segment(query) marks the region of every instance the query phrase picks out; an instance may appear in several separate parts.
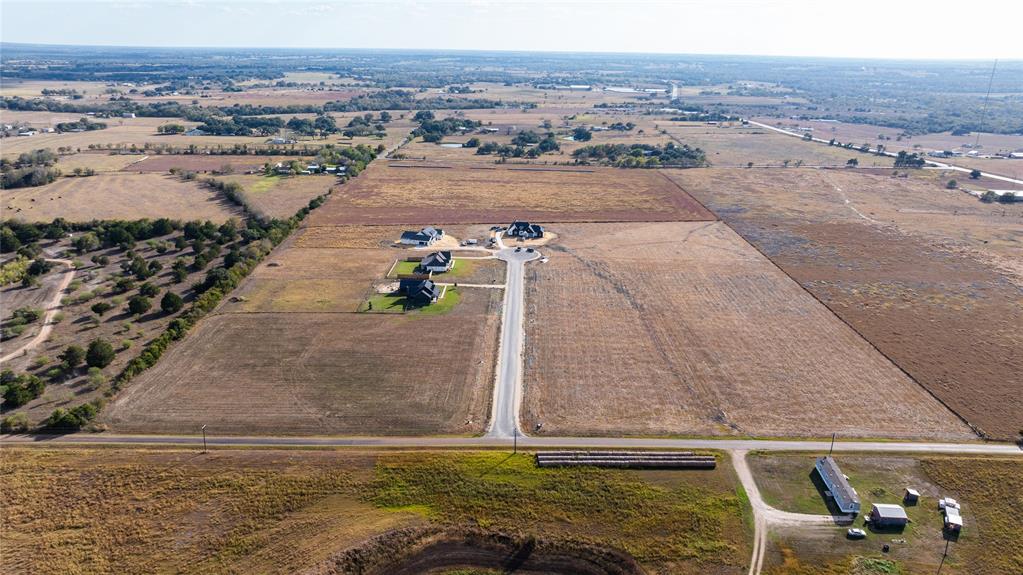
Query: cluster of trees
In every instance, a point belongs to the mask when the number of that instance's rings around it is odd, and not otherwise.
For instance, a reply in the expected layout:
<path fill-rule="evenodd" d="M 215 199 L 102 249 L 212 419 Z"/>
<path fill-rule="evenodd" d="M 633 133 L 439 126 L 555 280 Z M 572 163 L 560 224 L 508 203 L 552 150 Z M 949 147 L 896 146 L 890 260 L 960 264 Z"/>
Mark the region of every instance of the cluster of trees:
<path fill-rule="evenodd" d="M 9 189 L 44 185 L 54 181 L 62 175 L 59 170 L 51 167 L 57 160 L 57 156 L 48 149 L 22 153 L 13 161 L 6 158 L 0 159 L 0 189 Z"/>
<path fill-rule="evenodd" d="M 432 111 L 418 111 L 413 119 L 421 124 L 413 132 L 413 136 L 422 137 L 425 142 L 440 142 L 444 136 L 474 130 L 481 126 L 481 122 L 463 118 L 447 117 L 438 121 Z"/>
<path fill-rule="evenodd" d="M 348 112 L 358 112 L 378 110 L 427 110 L 450 109 L 485 109 L 506 107 L 521 107 L 531 105 L 520 103 L 503 103 L 502 101 L 479 98 L 462 98 L 440 97 L 416 98 L 416 92 L 411 90 L 393 89 L 386 89 L 380 91 L 357 95 L 349 100 L 328 102 L 323 107 L 323 111 Z"/>
<path fill-rule="evenodd" d="M 333 117 L 323 114 L 319 114 L 313 119 L 292 117 L 286 124 L 287 129 L 305 136 L 321 135 L 337 133 L 339 129 Z"/>
<path fill-rule="evenodd" d="M 588 146 L 575 150 L 572 155 L 578 163 L 587 164 L 591 162 L 627 168 L 684 167 L 698 167 L 706 164 L 706 156 L 702 149 L 670 142 L 662 146 L 643 144 L 605 144 Z"/>
<path fill-rule="evenodd" d="M 157 133 L 166 135 L 179 134 L 185 133 L 186 129 L 184 125 L 175 123 L 168 124 L 164 124 L 157 127 Z"/>
<path fill-rule="evenodd" d="M 320 149 L 316 156 L 316 161 L 322 164 L 346 166 L 346 177 L 355 177 L 379 154 L 386 150 L 382 144 L 374 147 L 363 144 L 351 147 L 340 147 L 329 144 Z"/>
<path fill-rule="evenodd" d="M 635 124 L 632 122 L 626 122 L 624 123 L 620 122 L 616 122 L 607 127 L 611 130 L 618 131 L 631 131 L 635 128 Z"/>
<path fill-rule="evenodd" d="M 899 168 L 901 167 L 906 168 L 921 168 L 926 164 L 926 160 L 916 153 L 908 153 L 904 151 L 899 151 L 894 163 L 894 167 Z"/>
<path fill-rule="evenodd" d="M 6 369 L 0 375 L 0 387 L 2 387 L 2 396 L 4 400 L 4 409 L 19 407 L 40 396 L 45 388 L 45 382 L 37 376 L 29 374 L 15 374 L 12 370 Z"/>
<path fill-rule="evenodd" d="M 372 113 L 367 113 L 363 115 L 352 118 L 346 127 L 342 134 L 346 137 L 367 136 L 373 136 L 384 137 L 386 133 L 384 124 L 390 121 L 393 118 L 389 112 L 384 111 L 380 113 L 379 119 L 375 121 Z"/>
<path fill-rule="evenodd" d="M 42 310 L 28 307 L 22 307 L 13 311 L 10 318 L 6 321 L 2 330 L 0 330 L 0 341 L 5 341 L 17 337 L 23 333 L 27 326 L 38 321 L 42 316 Z"/>
<path fill-rule="evenodd" d="M 58 123 L 55 128 L 59 132 L 88 131 L 100 130 L 107 128 L 107 124 L 102 122 L 94 122 L 87 117 L 83 117 L 78 120 L 79 121 Z"/>
<path fill-rule="evenodd" d="M 255 135 L 268 136 L 277 133 L 285 124 L 283 119 L 275 116 L 265 117 L 234 116 L 227 118 L 219 116 L 207 116 L 198 128 L 203 131 L 215 135 L 221 135 L 250 136 Z"/>
<path fill-rule="evenodd" d="M 500 144 L 492 141 L 480 144 L 476 138 L 476 146 L 468 146 L 471 147 L 476 147 L 476 155 L 496 155 L 502 158 L 536 158 L 547 152 L 557 151 L 561 148 L 551 134 L 547 134 L 549 135 L 533 146 Z"/>

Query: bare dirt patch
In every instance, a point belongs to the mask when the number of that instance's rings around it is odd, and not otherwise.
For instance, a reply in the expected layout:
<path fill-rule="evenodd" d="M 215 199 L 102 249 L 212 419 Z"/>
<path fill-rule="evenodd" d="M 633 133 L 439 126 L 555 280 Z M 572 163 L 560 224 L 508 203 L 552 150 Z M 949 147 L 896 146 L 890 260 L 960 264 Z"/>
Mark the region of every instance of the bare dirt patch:
<path fill-rule="evenodd" d="M 1012 351 L 1023 345 L 1023 292 L 1016 277 L 1002 271 L 960 236 L 998 237 L 1019 247 L 1014 220 L 1006 218 L 1007 227 L 998 225 L 997 206 L 969 203 L 972 210 L 990 210 L 990 217 L 975 215 L 963 220 L 965 231 L 956 227 L 958 215 L 938 217 L 905 209 L 898 213 L 886 206 L 884 213 L 895 221 L 885 222 L 862 210 L 854 211 L 832 187 L 827 175 L 813 171 L 776 171 L 771 178 L 764 172 L 710 170 L 673 173 L 673 177 L 923 386 L 982 432 L 997 438 L 1015 437 L 1023 423 L 1023 402 L 1016 384 L 1023 372 L 1023 358 Z M 883 185 L 884 180 L 870 178 L 860 181 L 851 198 L 872 196 L 874 205 L 906 201 L 895 199 L 909 192 Z M 916 209 L 942 208 L 926 194 L 915 192 Z M 986 219 L 991 225 L 986 229 L 978 223 Z"/>
<path fill-rule="evenodd" d="M 157 174 L 131 174 L 114 172 L 88 177 L 66 177 L 46 186 L 5 190 L 3 204 L 7 217 L 39 222 L 47 222 L 59 217 L 72 221 L 88 221 L 96 219 L 131 219 L 164 217 L 181 220 L 206 219 L 219 223 L 242 216 L 240 210 L 215 193 L 202 187 L 197 183 Z"/>
<path fill-rule="evenodd" d="M 481 166 L 475 167 L 428 167 L 393 162 L 389 164 L 375 164 L 353 182 L 348 184 L 310 218 L 310 225 L 375 224 L 436 225 L 466 223 L 509 222 L 515 219 L 542 221 L 660 221 L 714 219 L 711 214 L 656 170 L 591 169 Z"/>
<path fill-rule="evenodd" d="M 531 431 L 540 422 L 545 434 L 735 434 L 769 436 L 821 436 L 836 432 L 851 436 L 969 438 L 969 430 L 896 367 L 723 223 L 661 223 L 561 225 L 554 227 L 562 239 L 544 249 L 550 262 L 527 267 L 527 298 L 524 421 Z"/>

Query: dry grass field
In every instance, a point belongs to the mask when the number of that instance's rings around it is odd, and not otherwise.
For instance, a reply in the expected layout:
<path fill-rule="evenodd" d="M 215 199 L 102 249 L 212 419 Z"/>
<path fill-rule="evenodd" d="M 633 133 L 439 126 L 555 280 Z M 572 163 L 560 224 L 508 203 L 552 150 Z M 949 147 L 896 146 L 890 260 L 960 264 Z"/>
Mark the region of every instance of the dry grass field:
<path fill-rule="evenodd" d="M 925 153 L 936 150 L 952 150 L 969 151 L 968 147 L 978 143 L 978 134 L 974 132 L 966 135 L 954 136 L 947 132 L 913 136 L 901 136 L 902 130 L 874 125 L 839 122 L 803 121 L 781 120 L 777 118 L 757 118 L 758 122 L 790 130 L 797 127 L 811 127 L 815 137 L 827 140 L 834 138 L 841 142 L 852 142 L 858 146 L 865 143 L 875 146 L 882 143 L 889 151 L 901 151 Z M 1019 179 L 1023 179 L 1023 161 L 1012 160 L 958 157 L 937 160 L 941 162 Z M 1023 150 L 1023 136 L 1006 134 L 980 133 L 978 152 L 985 155 Z M 1007 183 L 1001 186 L 1012 188 Z M 878 136 L 885 136 L 884 141 Z"/>
<path fill-rule="evenodd" d="M 465 290 L 458 305 L 445 315 L 338 313 L 220 313 L 203 320 L 184 341 L 170 350 L 157 366 L 144 373 L 104 411 L 102 418 L 117 431 L 190 433 L 205 423 L 213 434 L 472 434 L 484 430 L 492 388 L 500 290 Z"/>
<path fill-rule="evenodd" d="M 265 163 L 289 162 L 295 160 L 309 162 L 310 158 L 292 156 L 232 155 L 209 155 L 197 154 L 193 155 L 171 154 L 147 156 L 144 160 L 131 165 L 128 170 L 133 171 L 165 173 L 174 168 L 199 172 L 221 171 L 224 166 L 229 166 L 236 172 L 244 172 L 248 170 L 262 170 Z"/>
<path fill-rule="evenodd" d="M 1023 358 L 1013 351 L 1023 345 L 1023 288 L 1011 269 L 1019 270 L 1021 206 L 986 205 L 968 197 L 882 177 L 803 170 L 750 171 L 692 170 L 670 174 L 676 180 L 912 377 L 985 434 L 997 438 L 1015 437 L 1023 424 L 1023 401 L 1016 383 L 1023 372 Z"/>
<path fill-rule="evenodd" d="M 971 436 L 968 428 L 823 306 L 721 222 L 687 223 L 553 225 L 562 239 L 544 249 L 551 261 L 528 267 L 523 421 L 531 431 L 540 422 L 543 432 L 555 435 L 592 434 L 735 434 L 765 436 L 824 436 L 836 431 L 844 436 L 963 439 Z"/>
<path fill-rule="evenodd" d="M 372 288 L 374 280 L 382 280 L 397 256 L 396 250 L 377 249 L 325 248 L 305 248 L 291 247 L 278 250 L 257 267 L 248 280 L 231 295 L 239 300 L 226 303 L 220 311 L 231 312 L 354 312 Z"/>
<path fill-rule="evenodd" d="M 395 247 L 402 232 L 409 228 L 401 226 L 361 225 L 327 225 L 323 226 L 307 226 L 296 232 L 294 243 L 295 247 L 314 248 L 368 248 Z M 457 225 L 444 228 L 446 238 L 436 245 L 437 249 L 452 249 L 451 244 L 463 239 L 476 239 L 481 246 L 491 234 L 488 225 Z M 396 251 L 391 255 L 410 255 L 408 252 Z"/>
<path fill-rule="evenodd" d="M 432 225 L 467 223 L 509 222 L 514 219 L 526 219 L 544 222 L 556 221 L 701 220 L 713 219 L 712 215 L 660 173 L 649 171 L 593 168 L 589 169 L 479 166 L 427 167 L 406 162 L 376 163 L 353 182 L 339 190 L 332 200 L 311 215 L 309 225 L 378 224 Z"/>
<path fill-rule="evenodd" d="M 108 153 L 78 153 L 69 155 L 60 156 L 56 166 L 63 174 L 68 175 L 72 174 L 74 169 L 78 168 L 95 170 L 97 172 L 110 172 L 122 170 L 133 170 L 140 169 L 145 160 L 146 156 L 139 154 L 118 154 L 112 155 Z"/>
<path fill-rule="evenodd" d="M 263 144 L 267 137 L 158 135 L 157 127 L 164 124 L 175 123 L 191 128 L 200 124 L 179 119 L 138 117 L 129 119 L 121 118 L 102 119 L 109 125 L 106 129 L 74 133 L 42 133 L 29 137 L 4 138 L 2 153 L 4 157 L 16 156 L 21 153 L 37 149 L 65 147 L 85 151 L 92 145 L 97 146 L 115 145 L 144 147 L 148 145 L 167 145 L 185 147 L 193 144 L 199 146 L 231 146 L 235 144 Z M 39 112 L 6 112 L 4 121 L 10 123 L 19 121 L 20 114 L 31 114 L 38 118 Z M 76 120 L 82 115 L 72 115 L 71 120 Z M 60 119 L 65 115 L 59 114 Z"/>
<path fill-rule="evenodd" d="M 114 172 L 88 177 L 65 177 L 45 186 L 8 190 L 4 192 L 3 207 L 8 217 L 30 221 L 49 221 L 59 217 L 72 221 L 87 221 L 95 219 L 131 219 L 164 217 L 183 220 L 199 219 L 220 222 L 242 215 L 238 208 L 195 182 L 188 182 L 166 175 L 121 173 Z"/>
<path fill-rule="evenodd" d="M 401 564 L 411 559 L 399 544 L 375 552 L 368 539 L 391 530 L 443 529 L 455 536 L 473 529 L 535 537 L 541 548 L 532 556 L 543 556 L 545 545 L 572 549 L 564 543 L 584 541 L 593 548 L 626 554 L 652 573 L 739 575 L 749 555 L 749 508 L 723 454 L 716 470 L 637 471 L 600 469 L 538 469 L 530 454 L 498 452 L 446 452 L 385 453 L 294 450 L 215 450 L 206 455 L 182 449 L 6 448 L 0 453 L 0 536 L 4 541 L 0 570 L 11 575 L 86 573 L 280 574 L 330 572 L 342 551 L 357 548 L 367 551 L 363 558 Z M 385 566 L 368 573 L 389 573 Z"/>
<path fill-rule="evenodd" d="M 892 167 L 893 159 L 864 154 L 857 151 L 841 149 L 814 142 L 804 142 L 796 138 L 753 126 L 741 126 L 737 124 L 724 124 L 712 126 L 701 123 L 681 122 L 660 122 L 660 126 L 682 143 L 701 148 L 705 151 L 709 164 L 718 167 L 744 167 L 751 161 L 756 166 L 784 166 L 787 160 L 789 166 L 794 166 L 799 162 L 807 166 L 844 166 L 849 159 L 856 158 L 863 167 L 875 166 Z"/>
<path fill-rule="evenodd" d="M 316 197 L 326 193 L 338 182 L 337 178 L 328 174 L 316 174 L 318 175 L 295 176 L 232 175 L 217 177 L 222 180 L 237 182 L 243 187 L 243 195 L 247 203 L 258 212 L 267 216 L 282 218 L 290 217 Z"/>

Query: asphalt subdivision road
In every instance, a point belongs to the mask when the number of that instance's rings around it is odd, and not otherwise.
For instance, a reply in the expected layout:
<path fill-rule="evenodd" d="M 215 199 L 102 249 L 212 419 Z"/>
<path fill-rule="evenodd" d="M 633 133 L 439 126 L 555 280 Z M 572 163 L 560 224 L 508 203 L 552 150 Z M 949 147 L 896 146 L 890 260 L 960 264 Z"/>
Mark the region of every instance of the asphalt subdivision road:
<path fill-rule="evenodd" d="M 521 383 L 522 351 L 524 336 L 523 328 L 524 274 L 525 263 L 540 257 L 539 252 L 529 251 L 525 248 L 503 248 L 496 256 L 507 263 L 505 291 L 504 295 L 498 360 L 490 426 L 485 437 L 494 439 L 513 438 L 516 434 L 521 435 L 518 428 L 518 416 L 522 393 Z"/>

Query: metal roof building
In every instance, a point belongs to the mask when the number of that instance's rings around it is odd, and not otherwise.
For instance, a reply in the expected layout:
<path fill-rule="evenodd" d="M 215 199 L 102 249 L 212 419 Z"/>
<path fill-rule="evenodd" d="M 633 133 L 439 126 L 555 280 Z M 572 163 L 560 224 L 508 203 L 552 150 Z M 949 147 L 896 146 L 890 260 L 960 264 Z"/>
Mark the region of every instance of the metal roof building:
<path fill-rule="evenodd" d="M 834 459 L 830 456 L 817 458 L 815 467 L 820 476 L 835 502 L 839 510 L 844 513 L 853 514 L 859 513 L 861 504 L 858 494 L 851 486 Z"/>
<path fill-rule="evenodd" d="M 889 526 L 897 526 L 904 525 L 909 522 L 909 518 L 902 506 L 894 504 L 873 504 L 870 515 L 871 523 L 878 527 Z"/>

